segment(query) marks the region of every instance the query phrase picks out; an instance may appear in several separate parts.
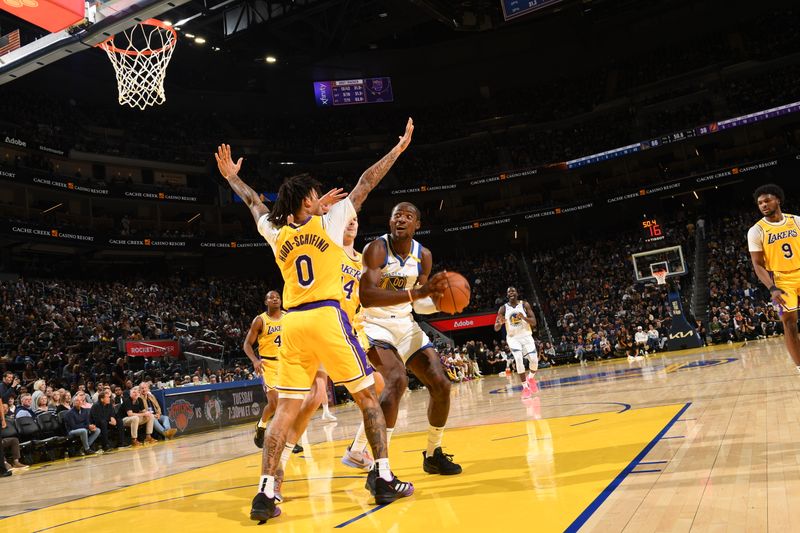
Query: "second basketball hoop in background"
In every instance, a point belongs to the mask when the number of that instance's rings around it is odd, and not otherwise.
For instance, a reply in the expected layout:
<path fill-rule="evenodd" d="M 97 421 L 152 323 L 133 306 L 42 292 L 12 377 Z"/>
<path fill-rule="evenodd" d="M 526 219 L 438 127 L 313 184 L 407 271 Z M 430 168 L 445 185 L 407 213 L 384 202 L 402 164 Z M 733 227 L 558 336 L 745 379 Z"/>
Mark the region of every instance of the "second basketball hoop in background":
<path fill-rule="evenodd" d="M 121 105 L 126 105 L 143 110 L 149 106 L 164 104 L 166 99 L 164 84 L 167 68 L 177 42 L 177 33 L 173 28 L 156 19 L 147 19 L 118 35 L 110 37 L 96 46 L 105 50 L 115 69 L 119 95 L 118 100 Z"/>

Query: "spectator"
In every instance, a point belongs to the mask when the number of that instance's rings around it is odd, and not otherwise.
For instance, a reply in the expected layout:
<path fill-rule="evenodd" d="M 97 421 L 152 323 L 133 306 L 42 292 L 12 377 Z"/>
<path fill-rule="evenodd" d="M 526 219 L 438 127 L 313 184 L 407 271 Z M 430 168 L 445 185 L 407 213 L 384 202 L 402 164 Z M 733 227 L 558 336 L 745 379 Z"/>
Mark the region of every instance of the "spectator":
<path fill-rule="evenodd" d="M 154 422 L 154 417 L 146 408 L 143 400 L 140 396 L 140 391 L 138 387 L 134 387 L 130 389 L 130 395 L 123 401 L 121 409 L 124 414 L 123 423 L 125 427 L 130 427 L 133 447 L 142 446 L 138 439 L 138 430 L 140 425 L 145 425 L 145 430 L 146 434 L 145 443 L 152 443 L 157 442 L 152 437 Z"/>
<path fill-rule="evenodd" d="M 661 339 L 658 331 L 652 323 L 648 325 L 647 338 L 647 345 L 649 349 L 653 352 L 659 351 L 662 347 Z"/>
<path fill-rule="evenodd" d="M 100 429 L 100 437 L 102 440 L 102 448 L 105 452 L 112 448 L 110 441 L 110 436 L 115 435 L 117 446 L 123 445 L 123 424 L 118 423 L 111 400 L 111 394 L 109 389 L 102 389 L 97 396 L 97 400 L 92 406 L 90 410 L 90 417 L 93 424 Z"/>
<path fill-rule="evenodd" d="M 637 330 L 634 336 L 635 347 L 637 351 L 647 355 L 648 343 L 648 333 L 644 332 L 642 326 L 637 326 Z"/>
<path fill-rule="evenodd" d="M 38 400 L 43 395 L 46 399 L 46 394 L 47 386 L 45 380 L 41 379 L 35 381 L 33 385 L 33 391 L 32 396 L 34 405 L 38 406 L 39 404 Z"/>
<path fill-rule="evenodd" d="M 0 383 L 0 398 L 4 402 L 8 403 L 8 400 L 11 395 L 19 396 L 21 389 L 20 381 L 11 371 L 6 371 L 3 375 L 2 383 Z"/>
<path fill-rule="evenodd" d="M 707 338 L 707 332 L 705 326 L 701 320 L 697 319 L 695 322 L 695 329 L 699 335 L 704 345 L 708 342 L 706 340 Z"/>
<path fill-rule="evenodd" d="M 48 405 L 48 401 L 45 395 L 40 395 L 38 399 L 39 400 L 38 405 L 34 405 L 34 412 L 36 416 L 37 416 L 43 413 L 49 412 Z"/>
<path fill-rule="evenodd" d="M 60 396 L 60 403 L 57 405 L 55 410 L 57 415 L 63 411 L 70 411 L 72 403 L 72 398 L 70 392 L 62 389 Z"/>
<path fill-rule="evenodd" d="M 72 402 L 72 407 L 64 416 L 64 423 L 69 436 L 79 438 L 83 446 L 82 455 L 93 455 L 95 452 L 91 447 L 94 442 L 100 435 L 101 431 L 96 425 L 92 423 L 89 410 L 84 408 L 82 398 L 77 394 Z"/>
<path fill-rule="evenodd" d="M 153 416 L 153 426 L 154 430 L 167 439 L 173 438 L 177 430 L 171 427 L 169 417 L 163 414 L 159 403 L 155 397 L 150 391 L 150 385 L 146 382 L 142 382 L 139 386 L 141 397 L 144 401 L 147 409 Z M 212 377 L 216 377 L 214 374 Z"/>
<path fill-rule="evenodd" d="M 14 414 L 15 418 L 31 417 L 35 419 L 35 412 L 32 403 L 32 396 L 26 393 L 21 395 L 20 400 L 20 405 L 14 410 Z"/>
<path fill-rule="evenodd" d="M 57 415 L 57 408 L 60 402 L 62 391 L 58 390 L 54 391 L 48 401 L 48 410 L 52 415 Z"/>
<path fill-rule="evenodd" d="M 38 378 L 32 363 L 27 363 L 25 369 L 22 374 L 22 386 L 27 387 L 31 386 Z M 36 390 L 35 386 L 33 390 Z"/>
<path fill-rule="evenodd" d="M 11 475 L 11 470 L 15 468 L 19 469 L 28 468 L 28 466 L 22 463 L 18 437 L 5 437 L 0 440 L 0 459 L 4 459 L 0 463 L 0 476 L 5 477 Z M 7 411 L 6 407 L 0 399 L 0 429 L 7 429 L 8 420 L 6 418 Z M 4 458 L 9 454 L 12 460 L 12 464 L 7 463 Z"/>

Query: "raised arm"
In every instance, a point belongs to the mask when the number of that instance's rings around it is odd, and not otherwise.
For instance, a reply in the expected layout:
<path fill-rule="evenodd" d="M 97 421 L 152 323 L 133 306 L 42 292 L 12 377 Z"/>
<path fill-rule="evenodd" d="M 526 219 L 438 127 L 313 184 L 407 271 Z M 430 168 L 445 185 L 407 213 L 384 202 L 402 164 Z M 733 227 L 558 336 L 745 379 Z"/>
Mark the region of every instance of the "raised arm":
<path fill-rule="evenodd" d="M 256 191 L 246 184 L 238 177 L 238 173 L 241 168 L 243 158 L 239 158 L 235 164 L 233 161 L 230 146 L 226 144 L 219 145 L 215 157 L 219 171 L 229 184 L 232 189 L 244 202 L 248 206 L 255 221 L 257 224 L 262 215 L 269 213 L 268 209 L 264 204 Z"/>
<path fill-rule="evenodd" d="M 527 301 L 523 301 L 523 305 L 526 315 L 524 319 L 531 327 L 532 329 L 536 329 L 537 325 L 537 321 L 534 313 L 530 305 Z"/>
<path fill-rule="evenodd" d="M 260 316 L 256 316 L 253 320 L 242 346 L 243 350 L 254 366 L 254 371 L 257 375 L 261 375 L 263 371 L 262 366 L 262 362 L 253 349 L 253 345 L 256 343 L 257 339 L 263 328 L 263 321 Z"/>
<path fill-rule="evenodd" d="M 407 148 L 410 143 L 414 128 L 413 120 L 409 117 L 406 127 L 404 135 L 400 137 L 398 143 L 381 159 L 366 170 L 359 179 L 358 182 L 351 192 L 349 197 L 356 211 L 359 211 L 361 206 L 370 192 L 375 188 L 386 175 L 402 152 Z"/>
<path fill-rule="evenodd" d="M 423 286 L 403 291 L 384 289 L 380 287 L 381 272 L 386 254 L 386 246 L 383 240 L 376 240 L 367 245 L 364 250 L 362 259 L 364 268 L 359 289 L 359 294 L 362 306 L 367 307 L 381 307 L 401 304 L 411 302 L 431 296 L 443 290 L 446 285 L 446 278 L 444 273 L 438 273 L 432 277 Z"/>

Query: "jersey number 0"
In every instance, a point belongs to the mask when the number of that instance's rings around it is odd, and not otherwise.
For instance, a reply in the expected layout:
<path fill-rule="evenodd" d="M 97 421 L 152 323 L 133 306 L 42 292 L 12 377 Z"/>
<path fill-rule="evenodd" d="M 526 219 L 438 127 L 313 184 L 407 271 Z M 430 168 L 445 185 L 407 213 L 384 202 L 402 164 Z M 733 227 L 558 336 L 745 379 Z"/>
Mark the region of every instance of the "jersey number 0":
<path fill-rule="evenodd" d="M 295 263 L 297 274 L 298 283 L 303 287 L 308 287 L 312 285 L 314 280 L 314 274 L 311 259 L 308 255 L 301 255 L 296 259 Z"/>

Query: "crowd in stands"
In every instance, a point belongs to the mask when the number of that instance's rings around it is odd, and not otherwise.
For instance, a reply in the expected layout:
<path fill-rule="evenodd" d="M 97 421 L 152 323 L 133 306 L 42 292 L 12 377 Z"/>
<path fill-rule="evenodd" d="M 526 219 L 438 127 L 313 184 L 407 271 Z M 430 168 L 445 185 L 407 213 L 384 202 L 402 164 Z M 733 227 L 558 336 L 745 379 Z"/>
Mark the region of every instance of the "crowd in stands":
<path fill-rule="evenodd" d="M 759 216 L 756 210 L 751 207 L 748 209 L 734 210 L 711 221 L 707 232 L 709 255 L 709 316 L 707 334 L 714 344 L 752 340 L 783 334 L 783 328 L 777 311 L 771 303 L 769 294 L 755 276 L 746 243 L 746 235 L 749 228 L 757 221 Z"/>
<path fill-rule="evenodd" d="M 631 254 L 655 247 L 646 243 L 638 233 L 625 233 L 618 236 L 579 241 L 550 250 L 544 250 L 533 256 L 533 266 L 543 307 L 555 342 L 555 351 L 559 354 L 574 354 L 578 359 L 623 356 L 635 357 L 663 349 L 666 335 L 671 323 L 665 286 L 636 283 L 631 265 Z M 687 224 L 685 228 L 670 224 L 665 227 L 665 238 L 657 247 L 682 245 L 686 264 L 691 264 L 694 248 L 693 225 Z M 686 290 L 691 282 L 687 275 L 677 282 Z"/>
<path fill-rule="evenodd" d="M 117 374 L 108 382 L 98 381 L 81 382 L 77 387 L 56 388 L 43 378 L 30 383 L 24 377 L 36 374 L 28 365 L 22 379 L 12 371 L 5 371 L 0 386 L 0 416 L 2 420 L 2 446 L 11 462 L 0 466 L 0 471 L 28 467 L 21 459 L 31 462 L 41 457 L 54 458 L 57 451 L 73 456 L 91 455 L 123 447 L 136 447 L 156 442 L 156 438 L 171 439 L 177 432 L 151 391 L 157 388 L 168 388 L 182 385 L 179 374 L 168 382 L 159 378 L 154 382 L 150 375 L 144 375 L 136 386 L 130 378 L 118 385 Z M 210 384 L 223 379 L 236 380 L 233 374 L 223 377 L 221 369 L 218 373 L 204 373 L 199 369 L 191 376 L 186 376 L 187 385 Z M 33 434 L 40 439 L 31 441 Z M 238 379 L 246 378 L 243 373 Z"/>
<path fill-rule="evenodd" d="M 78 386 L 87 382 L 112 381 L 123 386 L 128 372 L 120 355 L 124 340 L 175 339 L 185 349 L 201 346 L 214 346 L 218 354 L 235 354 L 252 317 L 261 310 L 263 296 L 267 289 L 266 282 L 196 278 L 188 275 L 176 275 L 156 281 L 132 281 L 34 280 L 21 279 L 0 282 L 0 340 L 3 348 L 0 364 L 32 366 L 27 377 L 46 380 L 50 386 L 76 391 Z M 151 375 L 156 380 L 163 374 L 171 377 L 178 369 L 157 361 Z"/>
<path fill-rule="evenodd" d="M 449 182 L 472 176 L 558 162 L 726 118 L 736 114 L 798 100 L 798 66 L 783 65 L 766 73 L 759 71 L 721 74 L 733 63 L 792 54 L 799 50 L 795 36 L 798 11 L 790 8 L 750 21 L 744 29 L 726 30 L 635 54 L 627 59 L 567 78 L 550 78 L 540 84 L 493 89 L 492 95 L 438 102 L 412 108 L 384 105 L 337 109 L 335 121 L 325 112 L 302 115 L 252 117 L 252 113 L 236 116 L 178 114 L 156 121 L 126 110 L 109 109 L 98 114 L 95 102 L 61 101 L 56 97 L 28 94 L 0 102 L 0 127 L 7 135 L 38 139 L 40 143 L 89 151 L 206 166 L 221 131 L 233 139 L 255 139 L 262 143 L 259 156 L 251 157 L 252 173 L 265 177 L 257 184 L 266 190 L 274 190 L 285 175 L 310 169 L 332 184 L 354 178 L 352 171 L 377 156 L 375 145 L 389 145 L 409 114 L 416 118 L 415 147 L 394 170 L 384 185 Z M 698 81 L 669 91 L 666 83 L 660 93 L 635 96 L 639 87 L 702 68 L 720 74 L 716 82 Z M 728 39 L 730 31 L 744 32 L 744 38 Z M 337 153 L 327 163 L 323 153 Z M 42 161 L 26 163 L 42 169 Z M 297 166 L 281 166 L 287 161 L 301 164 Z"/>
<path fill-rule="evenodd" d="M 494 254 L 477 254 L 466 257 L 446 258 L 435 257 L 434 270 L 445 270 L 462 273 L 469 280 L 471 291 L 470 302 L 463 312 L 468 313 L 484 311 L 491 311 L 496 312 L 499 306 L 505 302 L 505 294 L 509 285 L 525 284 L 522 274 L 519 270 L 518 259 L 513 253 L 506 252 Z"/>

